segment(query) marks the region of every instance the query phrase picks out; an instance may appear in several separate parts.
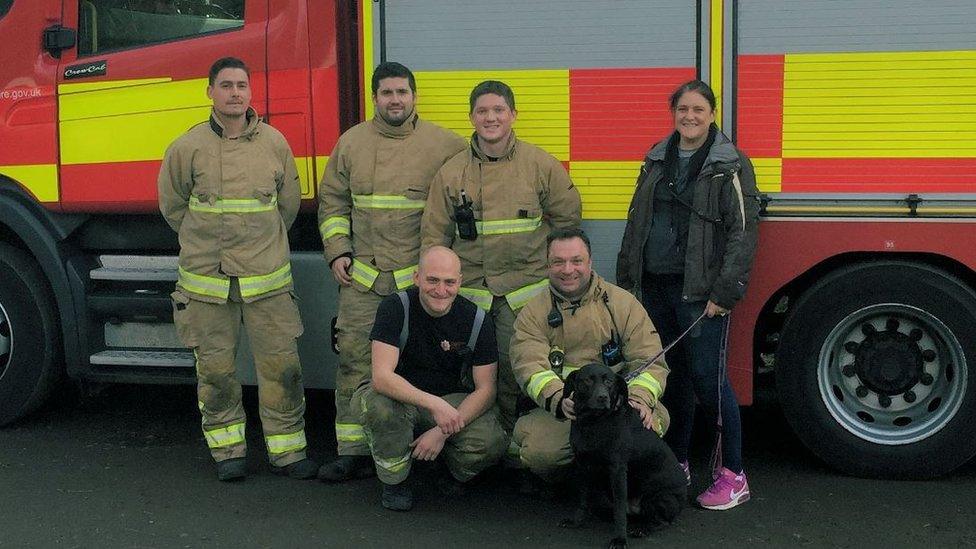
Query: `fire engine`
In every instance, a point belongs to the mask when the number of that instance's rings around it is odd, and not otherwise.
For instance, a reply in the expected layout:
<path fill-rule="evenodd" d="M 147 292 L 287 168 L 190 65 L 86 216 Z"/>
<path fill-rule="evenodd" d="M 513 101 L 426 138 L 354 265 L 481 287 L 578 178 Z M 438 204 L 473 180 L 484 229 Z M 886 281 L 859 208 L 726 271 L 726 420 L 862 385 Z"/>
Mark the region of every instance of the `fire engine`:
<path fill-rule="evenodd" d="M 288 138 L 298 163 L 305 209 L 291 232 L 294 277 L 307 330 L 299 343 L 308 387 L 330 388 L 336 361 L 329 343 L 337 290 L 323 259 L 314 213 L 315 189 L 340 132 L 373 113 L 368 89 L 372 68 L 384 60 L 398 60 L 416 71 L 420 116 L 468 136 L 466 95 L 476 82 L 495 77 L 515 88 L 520 116 L 516 132 L 563 161 L 584 198 L 584 227 L 593 238 L 595 270 L 611 276 L 634 180 L 646 149 L 672 131 L 666 96 L 682 82 L 698 77 L 711 83 L 719 98 L 718 123 L 751 158 L 757 170 L 763 208 L 759 249 L 747 297 L 733 312 L 729 371 L 742 404 L 751 404 L 756 376 L 774 371 L 777 395 L 800 439 L 825 462 L 852 475 L 925 478 L 947 473 L 976 455 L 976 141 L 976 6 L 967 0 L 851 0 L 494 0 L 409 0 L 0 0 L 0 403 L 0 423 L 10 423 L 35 409 L 62 378 L 82 382 L 191 383 L 194 379 L 193 357 L 175 338 L 169 294 L 176 278 L 177 241 L 157 212 L 155 179 L 164 150 L 179 134 L 208 117 L 206 70 L 216 58 L 233 54 L 250 64 L 255 108 Z M 241 358 L 239 375 L 253 383 L 253 367 Z"/>

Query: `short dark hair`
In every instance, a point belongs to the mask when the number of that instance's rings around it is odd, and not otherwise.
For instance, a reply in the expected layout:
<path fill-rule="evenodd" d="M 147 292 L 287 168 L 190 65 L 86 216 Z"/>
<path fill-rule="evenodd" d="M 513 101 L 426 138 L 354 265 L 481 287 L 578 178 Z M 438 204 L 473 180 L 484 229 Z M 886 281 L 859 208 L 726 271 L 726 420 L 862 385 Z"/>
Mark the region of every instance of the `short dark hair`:
<path fill-rule="evenodd" d="M 580 228 L 561 228 L 551 231 L 547 237 L 547 256 L 553 242 L 559 240 L 568 240 L 578 238 L 582 240 L 586 247 L 588 255 L 592 256 L 592 253 L 590 240 L 586 233 Z"/>
<path fill-rule="evenodd" d="M 471 92 L 469 100 L 469 104 L 470 108 L 469 113 L 473 113 L 477 99 L 483 95 L 490 94 L 494 94 L 503 98 L 506 102 L 509 108 L 514 111 L 516 109 L 514 93 L 510 86 L 501 81 L 493 80 L 486 80 L 475 86 Z"/>
<path fill-rule="evenodd" d="M 690 92 L 696 92 L 702 95 L 709 103 L 713 111 L 717 108 L 716 96 L 708 84 L 700 80 L 692 80 L 681 85 L 673 92 L 669 99 L 670 110 L 674 111 L 677 107 L 679 101 L 684 94 Z"/>
<path fill-rule="evenodd" d="M 233 57 L 223 57 L 214 62 L 211 66 L 209 72 L 208 82 L 210 86 L 213 86 L 217 76 L 222 69 L 233 68 L 242 69 L 250 78 L 250 72 L 248 67 L 241 59 Z"/>
<path fill-rule="evenodd" d="M 416 83 L 414 75 L 410 69 L 400 63 L 394 62 L 383 62 L 376 67 L 372 75 L 371 86 L 372 94 L 375 96 L 379 88 L 380 80 L 388 78 L 407 78 L 411 91 L 416 95 Z"/>

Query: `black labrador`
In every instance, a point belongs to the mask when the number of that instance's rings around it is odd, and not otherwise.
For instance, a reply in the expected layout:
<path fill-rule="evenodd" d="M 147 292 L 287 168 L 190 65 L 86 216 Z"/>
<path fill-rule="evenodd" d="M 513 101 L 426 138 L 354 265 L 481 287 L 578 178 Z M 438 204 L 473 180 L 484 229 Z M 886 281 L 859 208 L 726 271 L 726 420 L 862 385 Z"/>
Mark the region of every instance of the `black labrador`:
<path fill-rule="evenodd" d="M 564 394 L 572 396 L 576 418 L 571 424 L 570 443 L 576 457 L 579 474 L 579 506 L 573 518 L 564 520 L 561 527 L 582 527 L 592 510 L 598 510 L 602 498 L 604 507 L 611 507 L 614 526 L 614 536 L 608 545 L 612 548 L 627 547 L 627 534 L 633 537 L 643 537 L 651 531 L 675 520 L 687 499 L 687 481 L 672 451 L 657 434 L 643 426 L 638 411 L 629 406 L 627 385 L 624 378 L 602 364 L 593 363 L 569 374 L 566 380 Z"/>

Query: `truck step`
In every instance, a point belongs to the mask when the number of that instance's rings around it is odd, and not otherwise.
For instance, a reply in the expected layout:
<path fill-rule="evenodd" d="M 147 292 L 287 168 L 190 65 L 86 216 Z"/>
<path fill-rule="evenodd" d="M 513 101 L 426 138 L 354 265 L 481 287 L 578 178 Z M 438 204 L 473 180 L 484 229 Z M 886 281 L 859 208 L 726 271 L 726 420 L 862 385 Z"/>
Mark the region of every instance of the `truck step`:
<path fill-rule="evenodd" d="M 92 280 L 176 282 L 178 275 L 178 258 L 174 256 L 147 256 L 125 255 L 103 255 L 98 257 L 101 267 L 91 270 L 89 275 Z"/>
<path fill-rule="evenodd" d="M 154 350 L 105 350 L 91 355 L 90 360 L 91 365 L 118 366 L 157 367 L 170 368 L 193 368 L 196 363 L 192 352 L 181 350 L 170 350 L 166 351 Z"/>
<path fill-rule="evenodd" d="M 100 317 L 115 317 L 121 319 L 136 319 L 146 321 L 152 320 L 170 322 L 172 318 L 172 303 L 169 293 L 162 290 L 148 289 L 133 290 L 115 288 L 106 290 L 101 290 L 88 296 L 88 306 L 90 311 Z"/>

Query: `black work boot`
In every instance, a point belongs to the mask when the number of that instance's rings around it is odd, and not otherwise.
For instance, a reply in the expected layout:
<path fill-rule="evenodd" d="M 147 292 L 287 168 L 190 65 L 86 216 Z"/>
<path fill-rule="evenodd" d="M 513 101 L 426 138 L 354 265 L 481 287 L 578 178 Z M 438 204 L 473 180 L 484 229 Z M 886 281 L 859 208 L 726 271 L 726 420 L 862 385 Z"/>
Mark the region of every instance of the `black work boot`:
<path fill-rule="evenodd" d="M 272 472 L 278 475 L 285 476 L 295 479 L 303 480 L 315 478 L 319 467 L 316 462 L 308 458 L 304 458 L 298 461 L 281 467 L 271 466 Z"/>
<path fill-rule="evenodd" d="M 216 462 L 216 469 L 218 481 L 229 481 L 242 480 L 246 478 L 246 458 L 233 458 Z"/>
<path fill-rule="evenodd" d="M 318 471 L 318 478 L 325 482 L 340 482 L 352 479 L 360 479 L 369 477 L 375 475 L 375 470 L 371 456 L 339 456 L 334 461 L 324 464 Z"/>
<path fill-rule="evenodd" d="M 395 511 L 408 511 L 412 508 L 413 500 L 412 490 L 408 485 L 406 481 L 393 485 L 383 484 L 381 503 L 384 508 Z"/>

